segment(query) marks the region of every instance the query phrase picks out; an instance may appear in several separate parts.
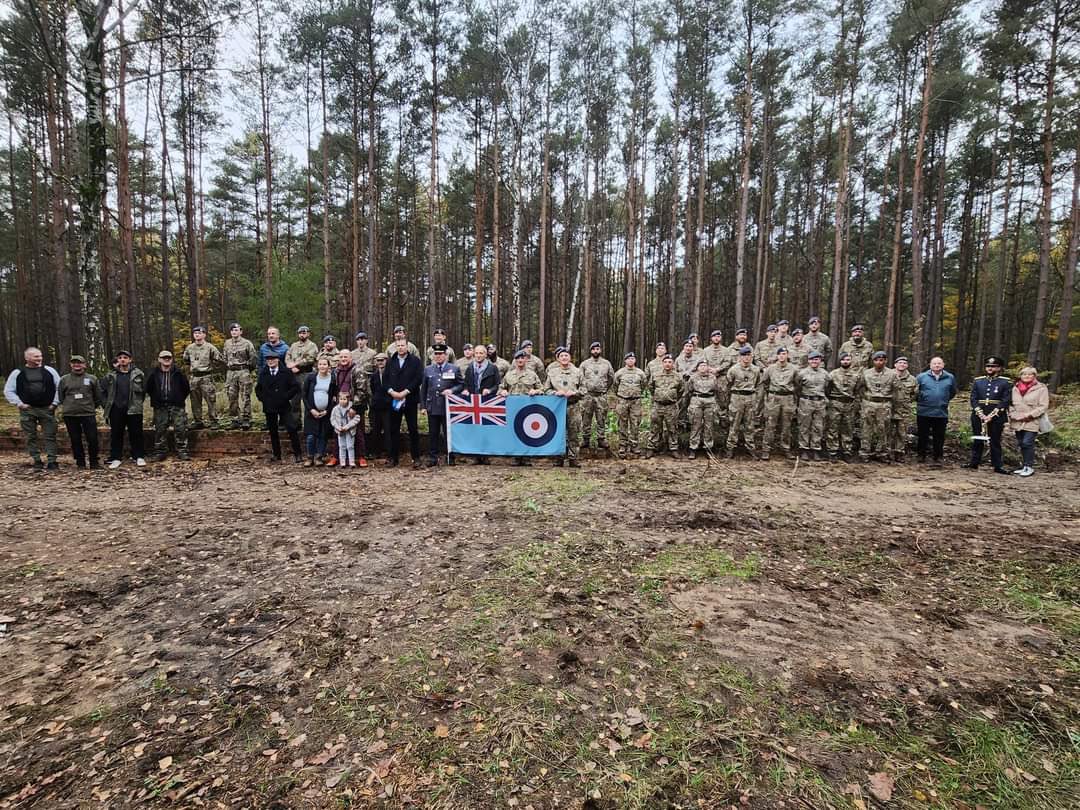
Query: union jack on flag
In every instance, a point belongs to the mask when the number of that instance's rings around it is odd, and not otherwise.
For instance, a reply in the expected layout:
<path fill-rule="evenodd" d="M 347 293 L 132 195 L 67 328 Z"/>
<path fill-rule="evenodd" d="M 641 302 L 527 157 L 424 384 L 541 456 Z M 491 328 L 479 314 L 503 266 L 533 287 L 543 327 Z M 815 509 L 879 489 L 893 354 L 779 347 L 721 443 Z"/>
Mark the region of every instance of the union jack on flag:
<path fill-rule="evenodd" d="M 451 394 L 446 397 L 447 401 L 447 410 L 450 417 L 450 424 L 489 425 L 506 426 L 507 422 L 506 396 L 498 395 L 485 397 L 479 394 L 455 395 Z"/>

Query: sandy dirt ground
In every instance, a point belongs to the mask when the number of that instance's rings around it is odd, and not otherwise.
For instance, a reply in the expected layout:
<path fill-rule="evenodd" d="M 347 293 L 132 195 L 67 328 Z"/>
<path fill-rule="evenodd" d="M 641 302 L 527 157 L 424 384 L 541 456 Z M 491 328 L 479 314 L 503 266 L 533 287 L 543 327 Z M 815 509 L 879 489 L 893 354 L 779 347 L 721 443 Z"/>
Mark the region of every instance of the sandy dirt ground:
<path fill-rule="evenodd" d="M 1080 791 L 1080 488 L 1075 466 L 1023 480 L 951 468 L 774 462 L 587 461 L 582 469 L 459 466 L 423 472 L 377 468 L 349 473 L 274 466 L 250 459 L 153 465 L 144 471 L 33 473 L 19 457 L 0 458 L 0 807 L 392 807 L 481 808 L 1068 807 Z"/>

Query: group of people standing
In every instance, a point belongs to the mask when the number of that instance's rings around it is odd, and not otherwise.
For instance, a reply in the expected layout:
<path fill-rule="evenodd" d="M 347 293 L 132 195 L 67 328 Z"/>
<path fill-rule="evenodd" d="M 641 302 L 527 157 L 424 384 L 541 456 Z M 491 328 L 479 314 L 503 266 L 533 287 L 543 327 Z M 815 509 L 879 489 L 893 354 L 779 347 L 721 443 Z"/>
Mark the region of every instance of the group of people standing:
<path fill-rule="evenodd" d="M 422 466 L 417 412 L 428 414 L 428 467 L 446 456 L 447 394 L 557 395 L 567 398 L 566 453 L 553 463 L 577 466 L 581 446 L 608 447 L 609 413 L 614 403 L 617 457 L 638 457 L 643 399 L 651 399 L 650 426 L 643 453 L 646 459 L 663 450 L 680 459 L 680 431 L 688 432 L 688 458 L 722 448 L 730 459 L 742 446 L 751 457 L 767 460 L 776 449 L 790 458 L 894 462 L 904 460 L 913 409 L 916 417 L 918 461 L 941 465 L 949 403 L 958 394 L 955 379 L 937 356 L 921 374 L 911 374 L 907 357 L 897 356 L 889 368 L 885 351 L 875 351 L 861 324 L 854 325 L 831 370 L 832 342 L 815 316 L 805 332 L 783 320 L 768 326 L 765 338 L 751 345 L 747 329 L 737 329 L 733 343 L 725 344 L 720 330 L 714 330 L 703 349 L 696 334 L 689 335 L 676 355 L 661 341 L 644 369 L 630 351 L 617 370 L 603 357 L 599 342 L 591 343 L 588 356 L 575 365 L 567 347 L 557 347 L 554 362 L 545 366 L 528 339 L 518 347 L 511 362 L 499 357 L 493 345 L 464 345 L 461 359 L 446 343 L 446 331 L 436 328 L 423 358 L 400 325 L 384 352 L 369 347 L 366 331 L 355 333 L 355 349 L 339 349 L 333 334 L 316 344 L 303 324 L 290 345 L 272 325 L 257 349 L 234 322 L 221 350 L 208 340 L 205 328 L 196 326 L 181 358 L 189 373 L 180 371 L 170 350 L 159 351 L 156 367 L 147 374 L 133 365 L 130 351 L 118 351 L 111 371 L 100 380 L 88 373 L 84 356 L 71 356 L 69 373 L 61 377 L 33 346 L 25 351 L 25 366 L 8 376 L 4 395 L 18 410 L 34 466 L 56 469 L 56 408 L 64 417 L 77 467 L 99 468 L 96 411 L 101 408 L 111 429 L 108 467 L 120 467 L 125 433 L 135 465 L 144 466 L 143 408 L 147 397 L 153 409 L 154 459 L 166 458 L 170 431 L 180 460 L 189 458 L 188 429 L 217 424 L 215 371 L 223 367 L 232 428 L 251 429 L 251 394 L 261 401 L 271 444 L 271 461 L 282 461 L 281 431 L 287 435 L 293 461 L 308 466 L 367 467 L 370 451 L 385 448 L 388 466 L 398 466 L 402 452 L 401 422 L 405 421 L 413 467 Z M 1044 425 L 1050 397 L 1033 368 L 1023 368 L 1016 386 L 1002 376 L 1002 358 L 989 357 L 971 392 L 973 447 L 968 467 L 980 466 L 985 444 L 994 471 L 1004 472 L 1001 441 L 1006 421 L 1012 424 L 1023 459 L 1018 475 L 1033 474 L 1035 439 Z M 40 429 L 45 447 L 44 464 L 37 439 Z"/>

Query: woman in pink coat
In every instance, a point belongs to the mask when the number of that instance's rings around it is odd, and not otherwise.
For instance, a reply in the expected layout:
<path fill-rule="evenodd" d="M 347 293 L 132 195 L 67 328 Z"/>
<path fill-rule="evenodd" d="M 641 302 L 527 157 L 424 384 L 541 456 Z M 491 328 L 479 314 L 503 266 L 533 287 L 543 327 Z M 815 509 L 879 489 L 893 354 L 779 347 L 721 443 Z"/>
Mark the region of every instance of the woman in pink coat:
<path fill-rule="evenodd" d="M 1047 412 L 1049 405 L 1049 393 L 1047 387 L 1038 381 L 1036 368 L 1026 367 L 1020 371 L 1018 382 L 1012 387 L 1012 400 L 1009 412 L 1010 425 L 1015 434 L 1024 465 L 1013 473 L 1024 478 L 1034 474 L 1035 446 L 1040 427 L 1040 418 Z"/>

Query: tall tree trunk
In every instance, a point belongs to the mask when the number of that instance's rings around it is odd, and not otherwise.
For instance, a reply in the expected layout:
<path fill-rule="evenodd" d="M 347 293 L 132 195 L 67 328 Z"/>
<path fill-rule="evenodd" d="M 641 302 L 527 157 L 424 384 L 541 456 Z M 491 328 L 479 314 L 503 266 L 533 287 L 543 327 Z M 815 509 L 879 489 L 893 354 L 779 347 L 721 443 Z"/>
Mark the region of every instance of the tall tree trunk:
<path fill-rule="evenodd" d="M 138 296 L 134 247 L 134 229 L 130 180 L 130 170 L 128 124 L 126 109 L 126 83 L 128 50 L 122 21 L 124 13 L 122 0 L 118 0 L 118 11 L 121 21 L 119 27 L 120 45 L 117 87 L 116 155 L 117 167 L 117 199 L 119 234 L 122 266 L 122 295 L 124 324 L 123 341 L 132 351 L 144 348 L 138 312 Z"/>
<path fill-rule="evenodd" d="M 331 304 L 333 296 L 331 269 L 330 230 L 330 216 L 331 194 L 329 166 L 329 137 L 325 57 L 324 50 L 320 47 L 319 61 L 322 125 L 321 141 L 322 207 L 323 289 L 323 320 L 326 327 L 332 322 L 331 311 Z"/>
<path fill-rule="evenodd" d="M 926 339 L 926 318 L 924 308 L 923 238 L 922 233 L 924 220 L 922 208 L 923 163 L 933 81 L 934 52 L 938 21 L 934 20 L 927 35 L 919 131 L 916 144 L 912 183 L 912 223 L 911 234 L 912 270 L 912 334 L 914 339 L 911 351 L 916 368 L 923 368 Z"/>
<path fill-rule="evenodd" d="M 901 283 L 901 268 L 902 232 L 904 217 L 904 204 L 905 172 L 908 147 L 908 130 L 907 126 L 908 108 L 907 67 L 905 62 L 901 69 L 901 78 L 899 88 L 901 103 L 900 123 L 901 131 L 901 140 L 898 157 L 891 265 L 887 294 L 886 317 L 883 339 L 884 350 L 891 357 L 895 352 L 901 321 L 899 306 Z"/>
<path fill-rule="evenodd" d="M 256 48 L 259 77 L 261 117 L 261 134 L 264 168 L 266 229 L 265 238 L 265 264 L 263 274 L 264 313 L 268 324 L 272 319 L 274 244 L 273 174 L 269 85 L 268 76 L 269 68 L 266 62 L 266 32 L 264 26 L 262 0 L 256 0 L 254 5 L 257 27 L 257 37 Z"/>
<path fill-rule="evenodd" d="M 737 325 L 743 323 L 744 309 L 745 269 L 745 250 L 750 184 L 750 168 L 753 125 L 753 24 L 752 3 L 747 3 L 744 12 L 746 35 L 745 44 L 746 48 L 745 55 L 746 61 L 743 88 L 740 97 L 741 120 L 742 132 L 738 211 L 736 225 L 735 309 L 735 320 Z"/>
<path fill-rule="evenodd" d="M 159 75 L 157 104 L 160 122 L 160 139 L 161 143 L 160 164 L 160 230 L 159 234 L 160 250 L 163 317 L 163 345 L 171 347 L 174 339 L 172 315 L 169 251 L 168 196 L 168 175 L 169 157 L 165 99 L 165 41 L 163 37 L 159 44 Z"/>
<path fill-rule="evenodd" d="M 546 345 L 547 336 L 548 282 L 547 266 L 548 262 L 549 227 L 550 159 L 550 117 L 551 95 L 551 64 L 553 39 L 549 28 L 545 69 L 544 132 L 543 139 L 543 156 L 541 182 L 539 253 L 538 330 L 538 341 L 541 346 Z"/>
<path fill-rule="evenodd" d="M 1064 272 L 1058 332 L 1052 363 L 1051 390 L 1056 392 L 1061 383 L 1065 365 L 1065 358 L 1068 351 L 1073 303 L 1075 279 L 1080 241 L 1080 144 L 1079 142 L 1074 154 L 1070 225 L 1070 233 Z"/>

